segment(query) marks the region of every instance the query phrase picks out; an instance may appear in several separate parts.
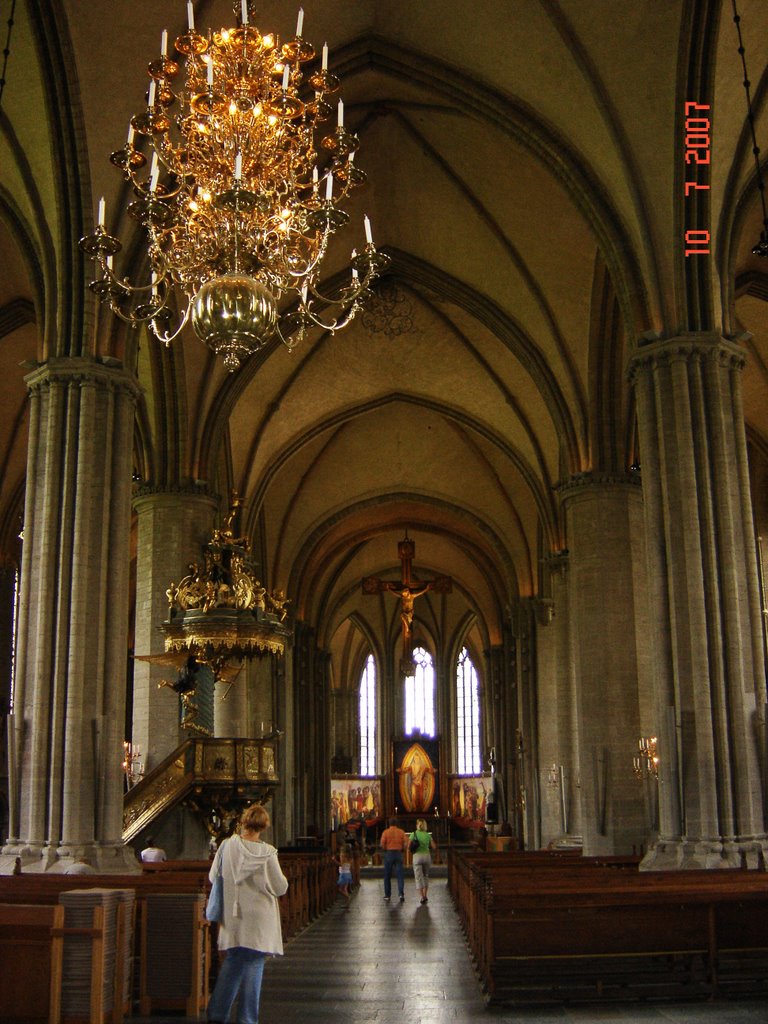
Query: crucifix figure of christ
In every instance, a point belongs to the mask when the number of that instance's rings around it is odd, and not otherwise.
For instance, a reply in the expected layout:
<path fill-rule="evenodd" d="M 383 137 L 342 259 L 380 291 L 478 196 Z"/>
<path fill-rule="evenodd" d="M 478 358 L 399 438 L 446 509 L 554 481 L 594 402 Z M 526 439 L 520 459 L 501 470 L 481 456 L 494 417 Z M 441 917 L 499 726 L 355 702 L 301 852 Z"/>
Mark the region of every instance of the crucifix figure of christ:
<path fill-rule="evenodd" d="M 452 578 L 448 576 L 439 576 L 429 582 L 412 578 L 412 563 L 415 553 L 415 542 L 409 539 L 406 531 L 405 538 L 398 543 L 398 553 L 402 568 L 400 581 L 384 580 L 374 576 L 362 578 L 362 590 L 364 594 L 375 594 L 387 591 L 393 593 L 401 601 L 402 648 L 401 671 L 406 675 L 413 675 L 413 627 L 414 603 L 416 599 L 429 591 L 446 594 L 452 592 Z"/>

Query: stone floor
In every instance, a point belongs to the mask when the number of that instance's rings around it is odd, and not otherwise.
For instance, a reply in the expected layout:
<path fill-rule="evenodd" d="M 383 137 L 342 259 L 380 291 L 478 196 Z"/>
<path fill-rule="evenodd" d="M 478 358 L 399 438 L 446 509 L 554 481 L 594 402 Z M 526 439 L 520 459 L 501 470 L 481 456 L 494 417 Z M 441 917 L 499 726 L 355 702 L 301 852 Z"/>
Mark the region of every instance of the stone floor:
<path fill-rule="evenodd" d="M 346 910 L 340 901 L 330 912 L 290 942 L 283 957 L 267 962 L 259 1024 L 464 1024 L 553 1024 L 670 1024 L 768 1024 L 768 999 L 722 1002 L 605 1004 L 498 1009 L 487 1009 L 443 878 L 432 881 L 428 905 L 420 906 L 410 879 L 406 887 L 407 901 L 384 903 L 381 880 L 365 879 Z M 180 1023 L 184 1018 L 151 1018 L 151 1024 Z"/>

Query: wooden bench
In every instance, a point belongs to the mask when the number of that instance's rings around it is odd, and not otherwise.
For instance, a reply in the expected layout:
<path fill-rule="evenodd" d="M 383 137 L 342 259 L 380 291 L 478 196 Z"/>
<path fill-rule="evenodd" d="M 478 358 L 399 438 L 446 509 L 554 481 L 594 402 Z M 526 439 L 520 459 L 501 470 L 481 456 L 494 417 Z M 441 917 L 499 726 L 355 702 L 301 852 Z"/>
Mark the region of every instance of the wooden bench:
<path fill-rule="evenodd" d="M 208 894 L 210 861 L 174 861 L 143 865 L 141 873 L 126 875 L 25 874 L 0 877 L 0 907 L 14 920 L 27 913 L 20 908 L 25 905 L 40 914 L 40 921 L 46 921 L 54 911 L 61 893 L 73 889 L 106 888 L 133 889 L 136 893 L 135 949 L 134 968 L 138 972 L 140 1001 L 146 1014 L 157 1008 L 182 1009 L 190 1016 L 197 1016 L 205 1009 L 211 977 L 211 944 L 215 931 L 204 918 L 201 904 L 194 897 Z M 153 996 L 146 969 L 150 938 L 147 899 L 168 894 L 187 894 L 199 909 L 190 919 L 189 942 L 190 972 L 190 991 L 182 998 L 166 1002 Z M 288 940 L 330 907 L 336 898 L 336 867 L 327 852 L 282 850 L 279 855 L 281 865 L 289 883 L 288 892 L 279 901 L 284 940 Z M 34 941 L 49 952 L 36 963 L 34 974 L 40 982 L 36 990 L 38 1001 L 42 987 L 48 992 L 51 975 L 51 936 L 42 925 Z M 106 1018 L 115 1024 L 122 1019 L 116 1006 L 99 1010 L 99 1022 Z M 115 993 L 123 991 L 122 979 L 116 978 Z M 4 1004 L 0 1000 L 0 1019 L 5 1024 Z M 49 1020 L 47 1005 L 38 1019 Z M 9 1005 L 15 1005 L 16 996 L 9 991 Z M 35 1019 L 33 1015 L 19 1020 Z"/>
<path fill-rule="evenodd" d="M 54 947 L 53 929 L 62 929 L 64 921 L 63 906 L 19 905 L 0 907 L 0 1019 L 7 1024 L 58 1021 L 60 1016 L 60 986 L 52 983 L 54 977 L 60 978 L 60 949 Z"/>
<path fill-rule="evenodd" d="M 465 932 L 490 1001 L 496 1002 L 613 997 L 716 995 L 725 991 L 765 992 L 765 967 L 768 962 L 768 877 L 763 873 L 736 871 L 639 872 L 636 865 L 626 861 L 602 862 L 600 858 L 532 858 L 528 855 L 470 854 L 452 865 L 451 886 Z"/>
<path fill-rule="evenodd" d="M 114 987 L 110 986 L 113 996 L 111 1004 L 105 1005 L 105 924 L 103 907 L 98 906 L 93 909 L 90 925 L 80 927 L 66 926 L 66 908 L 62 905 L 0 904 L 0 1019 L 6 1024 L 39 1021 L 51 1024 L 80 1021 L 84 1024 L 120 1024 L 131 1007 L 124 1002 L 124 979 L 119 961 L 115 965 Z M 91 940 L 90 977 L 90 1013 L 82 1018 L 66 1017 L 62 1002 L 62 985 L 65 963 L 65 939 L 76 936 L 86 936 Z M 120 944 L 126 926 L 125 907 L 120 903 L 116 908 L 115 939 Z"/>

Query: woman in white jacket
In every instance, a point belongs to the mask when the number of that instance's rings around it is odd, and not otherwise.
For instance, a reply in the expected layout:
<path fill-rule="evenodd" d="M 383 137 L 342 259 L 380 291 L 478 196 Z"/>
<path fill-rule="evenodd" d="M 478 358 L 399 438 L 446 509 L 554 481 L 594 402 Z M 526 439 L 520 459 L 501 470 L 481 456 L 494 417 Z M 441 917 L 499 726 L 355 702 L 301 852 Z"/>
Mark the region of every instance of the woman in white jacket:
<path fill-rule="evenodd" d="M 275 847 L 260 841 L 260 833 L 270 825 L 269 814 L 262 805 L 253 804 L 241 814 L 239 832 L 222 843 L 212 864 L 209 876 L 213 884 L 221 864 L 224 894 L 224 913 L 219 925 L 218 946 L 226 955 L 207 1009 L 208 1022 L 228 1022 L 232 1007 L 238 998 L 238 1024 L 257 1024 L 262 977 L 266 956 L 283 953 L 281 922 L 277 898 L 287 892 L 288 882 L 280 868 Z"/>

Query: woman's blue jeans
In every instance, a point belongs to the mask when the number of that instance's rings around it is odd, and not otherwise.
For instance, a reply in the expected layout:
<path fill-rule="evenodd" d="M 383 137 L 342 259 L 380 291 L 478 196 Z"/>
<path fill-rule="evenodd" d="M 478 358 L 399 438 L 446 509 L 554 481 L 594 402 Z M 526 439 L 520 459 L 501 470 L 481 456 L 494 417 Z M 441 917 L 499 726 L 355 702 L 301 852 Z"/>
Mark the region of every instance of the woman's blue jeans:
<path fill-rule="evenodd" d="M 266 953 L 243 947 L 234 947 L 229 949 L 220 969 L 214 990 L 208 1005 L 207 1014 L 209 1021 L 228 1022 L 233 1004 L 239 995 L 237 1024 L 258 1024 L 260 995 Z"/>

